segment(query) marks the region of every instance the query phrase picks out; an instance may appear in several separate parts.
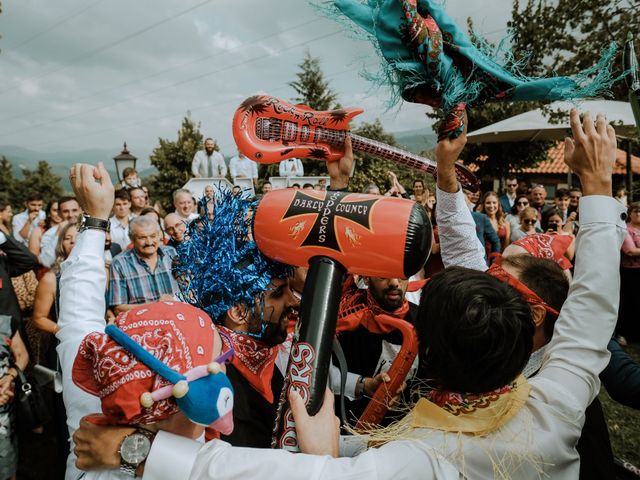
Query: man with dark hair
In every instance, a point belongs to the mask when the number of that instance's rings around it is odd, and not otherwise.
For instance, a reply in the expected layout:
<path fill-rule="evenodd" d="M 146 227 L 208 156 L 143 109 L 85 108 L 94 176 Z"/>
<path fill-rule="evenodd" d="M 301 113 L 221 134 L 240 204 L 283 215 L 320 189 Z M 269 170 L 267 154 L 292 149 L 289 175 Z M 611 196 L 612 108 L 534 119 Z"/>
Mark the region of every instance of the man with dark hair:
<path fill-rule="evenodd" d="M 239 449 L 214 441 L 197 450 L 191 443 L 178 447 L 173 436 L 157 434 L 144 473 L 156 479 L 186 477 L 194 479 L 271 478 L 307 479 L 310 471 L 318 478 L 382 479 L 537 478 L 578 478 L 579 460 L 575 447 L 581 433 L 585 410 L 598 393 L 599 375 L 609 361 L 606 346 L 615 326 L 619 287 L 618 262 L 625 231 L 623 207 L 611 197 L 611 182 L 616 150 L 615 131 L 600 114 L 595 124 L 587 112 L 582 127 L 577 111 L 571 111 L 571 122 L 574 138 L 565 140 L 565 162 L 580 177 L 586 193 L 580 204 L 582 218 L 574 280 L 568 297 L 563 305 L 539 372 L 528 381 L 520 374 L 532 351 L 536 317 L 557 311 L 506 269 L 494 265 L 489 275 L 477 270 L 458 268 L 442 271 L 424 287 L 418 318 L 420 347 L 430 376 L 428 390 L 406 417 L 387 430 L 374 431 L 364 440 L 377 446 L 351 459 L 328 457 L 337 455 L 339 438 L 331 408 L 323 408 L 315 417 L 309 417 L 299 396 L 291 396 L 299 446 L 303 452 L 317 455 L 293 455 L 289 452 Z M 85 431 L 78 437 L 79 466 L 86 468 L 115 467 L 120 463 L 115 446 L 127 433 L 121 429 L 103 430 L 85 425 Z M 438 162 L 438 205 L 441 192 L 462 209 L 466 208 L 455 175 L 455 162 L 466 142 L 465 131 L 456 139 L 443 138 L 435 149 Z M 473 225 L 467 213 L 467 225 Z"/>
<path fill-rule="evenodd" d="M 14 238 L 24 246 L 28 246 L 28 241 L 31 234 L 45 218 L 47 214 L 42 210 L 43 204 L 43 196 L 38 192 L 31 192 L 27 197 L 25 204 L 26 209 L 22 212 L 14 216 L 12 222 L 12 229 Z"/>
<path fill-rule="evenodd" d="M 562 216 L 563 225 L 568 221 L 568 217 L 570 212 L 570 197 L 568 189 L 561 188 L 556 190 L 555 194 L 554 199 L 555 206 Z"/>
<path fill-rule="evenodd" d="M 42 265 L 49 268 L 54 264 L 56 259 L 55 250 L 57 242 L 59 229 L 67 222 L 76 223 L 82 214 L 82 211 L 75 197 L 69 196 L 64 196 L 58 199 L 58 210 L 63 222 L 52 227 L 43 234 L 41 242 L 41 251 L 39 259 Z"/>
<path fill-rule="evenodd" d="M 577 187 L 573 187 L 569 189 L 570 205 L 570 210 L 571 212 L 575 212 L 578 210 L 579 202 L 582 196 L 582 190 Z"/>
<path fill-rule="evenodd" d="M 271 191 L 273 187 L 270 181 L 265 181 L 262 186 L 262 190 L 261 190 L 263 195 Z"/>
<path fill-rule="evenodd" d="M 130 212 L 132 217 L 138 216 L 141 212 L 148 204 L 148 195 L 146 191 L 141 187 L 134 187 L 129 190 L 129 196 L 131 204 Z"/>
<path fill-rule="evenodd" d="M 122 251 L 126 250 L 130 242 L 130 239 L 128 233 L 129 223 L 132 218 L 131 213 L 131 204 L 128 192 L 123 188 L 119 190 L 116 190 L 114 196 L 113 215 L 110 219 L 110 227 L 111 241 L 116 244 L 119 245 Z"/>
<path fill-rule="evenodd" d="M 212 138 L 206 138 L 204 144 L 204 150 L 197 151 L 193 158 L 191 171 L 195 178 L 225 177 L 227 173 L 227 166 L 222 155 L 219 152 L 215 151 L 216 143 Z"/>
<path fill-rule="evenodd" d="M 518 194 L 518 181 L 516 177 L 511 175 L 506 178 L 505 185 L 505 192 L 500 196 L 500 200 L 503 211 L 505 215 L 512 211 L 511 210 Z"/>

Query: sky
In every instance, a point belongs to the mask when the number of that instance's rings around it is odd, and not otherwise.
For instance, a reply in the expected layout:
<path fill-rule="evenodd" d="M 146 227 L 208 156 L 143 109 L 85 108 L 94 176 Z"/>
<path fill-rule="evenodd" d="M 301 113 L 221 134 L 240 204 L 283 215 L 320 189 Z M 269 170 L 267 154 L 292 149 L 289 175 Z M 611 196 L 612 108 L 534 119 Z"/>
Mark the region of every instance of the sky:
<path fill-rule="evenodd" d="M 374 70 L 378 60 L 370 44 L 350 37 L 340 25 L 322 16 L 303 0 L 4 0 L 0 23 L 0 145 L 18 146 L 42 152 L 73 151 L 95 148 L 119 152 L 124 140 L 139 159 L 140 169 L 148 165 L 148 157 L 160 137 L 174 139 L 186 113 L 200 123 L 202 134 L 216 138 L 224 154 L 235 153 L 230 123 L 235 109 L 246 97 L 263 92 L 289 100 L 296 95 L 288 83 L 293 80 L 306 49 L 321 60 L 322 69 L 343 106 L 358 106 L 366 110 L 358 119 L 367 122 L 379 117 L 387 130 L 396 132 L 428 127 L 424 106 L 406 103 L 387 111 L 388 90 L 374 88 L 359 75 L 364 66 Z M 461 26 L 471 15 L 477 30 L 493 41 L 503 36 L 511 8 L 511 0 L 448 0 L 446 9 Z"/>

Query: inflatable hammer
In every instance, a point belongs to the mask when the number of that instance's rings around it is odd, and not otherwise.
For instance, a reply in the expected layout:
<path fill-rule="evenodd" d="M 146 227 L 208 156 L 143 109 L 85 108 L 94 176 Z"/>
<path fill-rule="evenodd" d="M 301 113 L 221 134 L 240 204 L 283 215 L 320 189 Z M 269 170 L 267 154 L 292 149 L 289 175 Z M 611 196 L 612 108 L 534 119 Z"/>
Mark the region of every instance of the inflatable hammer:
<path fill-rule="evenodd" d="M 297 388 L 306 404 L 309 414 L 314 415 L 320 409 L 326 386 L 342 288 L 346 273 L 387 278 L 407 278 L 422 268 L 430 252 L 432 233 L 427 213 L 422 206 L 413 201 L 398 198 L 343 192 L 283 189 L 270 192 L 263 197 L 256 211 L 254 223 L 254 239 L 262 252 L 273 259 L 287 264 L 309 267 L 300 309 L 300 317 L 296 326 L 287 374 L 278 409 L 272 447 L 295 451 L 299 450 L 293 417 L 286 400 L 289 388 Z"/>

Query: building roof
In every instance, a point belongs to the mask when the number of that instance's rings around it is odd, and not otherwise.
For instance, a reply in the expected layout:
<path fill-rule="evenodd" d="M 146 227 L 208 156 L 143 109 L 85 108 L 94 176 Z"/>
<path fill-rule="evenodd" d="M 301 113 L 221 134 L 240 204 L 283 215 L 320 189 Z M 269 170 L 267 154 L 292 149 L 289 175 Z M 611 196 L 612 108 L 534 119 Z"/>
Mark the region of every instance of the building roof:
<path fill-rule="evenodd" d="M 548 159 L 539 163 L 536 167 L 530 168 L 525 168 L 521 170 L 511 170 L 512 173 L 543 174 L 568 174 L 569 170 L 564 161 L 564 147 L 563 143 L 558 143 L 548 151 Z M 618 148 L 616 158 L 616 163 L 613 173 L 617 175 L 626 175 L 626 151 Z M 640 174 L 640 157 L 632 155 L 632 170 L 634 174 Z M 479 168 L 475 165 L 471 165 L 470 168 L 473 172 L 477 172 Z M 480 157 L 479 160 L 483 160 L 487 157 Z"/>

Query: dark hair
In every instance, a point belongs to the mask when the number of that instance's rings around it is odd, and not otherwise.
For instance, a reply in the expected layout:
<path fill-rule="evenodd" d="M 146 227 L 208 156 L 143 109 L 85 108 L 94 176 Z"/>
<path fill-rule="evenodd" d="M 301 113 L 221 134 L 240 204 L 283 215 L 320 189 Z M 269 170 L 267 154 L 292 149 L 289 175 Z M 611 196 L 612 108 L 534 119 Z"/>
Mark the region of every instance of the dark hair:
<path fill-rule="evenodd" d="M 313 184 L 309 183 L 304 183 L 302 188 L 305 189 L 310 188 L 308 187 L 313 188 Z"/>
<path fill-rule="evenodd" d="M 629 223 L 631 220 L 631 214 L 636 211 L 640 211 L 640 202 L 635 202 L 628 205 L 627 216 L 626 222 Z M 0 208 L 0 211 L 4 209 Z"/>
<path fill-rule="evenodd" d="M 57 200 L 58 204 L 59 212 L 63 204 L 72 201 L 76 201 L 77 203 L 77 200 L 75 196 L 62 196 Z"/>
<path fill-rule="evenodd" d="M 555 198 L 558 199 L 567 197 L 571 196 L 569 194 L 569 190 L 567 189 L 561 188 L 555 191 Z"/>
<path fill-rule="evenodd" d="M 137 174 L 137 172 L 135 168 L 131 167 L 127 167 L 123 170 L 122 177 L 123 179 L 131 175 L 132 174 Z"/>
<path fill-rule="evenodd" d="M 559 312 L 568 295 L 569 287 L 569 282 L 562 269 L 555 261 L 549 259 L 536 257 L 526 254 L 503 257 L 502 264 L 511 266 L 519 271 L 519 280 L 541 298 L 550 306 L 554 309 Z M 544 322 L 544 334 L 547 341 L 551 339 L 557 316 L 547 311 Z"/>
<path fill-rule="evenodd" d="M 522 371 L 532 353 L 534 327 L 530 307 L 516 290 L 483 272 L 460 267 L 450 267 L 432 277 L 423 292 L 416 322 L 416 326 L 422 357 L 423 374 L 441 388 L 458 392 L 480 393 L 490 391 L 503 386 L 514 380 Z"/>
<path fill-rule="evenodd" d="M 290 187 L 295 188 L 300 188 L 300 184 L 299 183 L 295 183 Z M 266 181 L 265 183 L 267 183 Z"/>
<path fill-rule="evenodd" d="M 530 205 L 530 201 L 528 195 L 524 194 L 518 194 L 515 199 L 513 206 L 511 208 L 511 214 L 516 215 L 516 217 L 519 213 L 517 209 L 517 205 L 519 200 L 523 198 L 527 200 L 528 201 Z"/>
<path fill-rule="evenodd" d="M 122 188 L 123 189 L 116 190 L 114 196 L 114 200 L 119 199 L 123 200 L 130 201 L 130 197 L 129 193 L 126 189 Z"/>
<path fill-rule="evenodd" d="M 416 179 L 413 181 L 413 185 L 415 188 L 416 183 L 420 183 L 418 184 L 422 185 L 423 189 L 426 189 L 424 183 L 422 179 Z"/>
<path fill-rule="evenodd" d="M 52 227 L 50 211 L 54 204 L 58 203 L 58 207 L 59 205 L 58 200 L 50 200 L 46 206 L 45 211 L 46 216 L 45 218 L 44 227 L 45 231 Z M 0 211 L 4 210 L 0 207 Z"/>
<path fill-rule="evenodd" d="M 514 180 L 519 183 L 517 177 L 514 175 L 508 175 L 505 180 L 505 182 Z"/>
<path fill-rule="evenodd" d="M 545 232 L 548 230 L 549 226 L 549 219 L 553 216 L 558 216 L 562 219 L 563 217 L 562 212 L 557 208 L 552 208 L 542 214 L 541 220 L 540 224 L 543 231 Z"/>
<path fill-rule="evenodd" d="M 43 199 L 43 197 L 41 193 L 40 192 L 32 191 L 31 193 L 30 191 L 26 198 L 26 202 L 35 201 L 42 201 Z"/>

